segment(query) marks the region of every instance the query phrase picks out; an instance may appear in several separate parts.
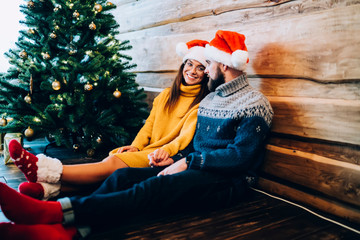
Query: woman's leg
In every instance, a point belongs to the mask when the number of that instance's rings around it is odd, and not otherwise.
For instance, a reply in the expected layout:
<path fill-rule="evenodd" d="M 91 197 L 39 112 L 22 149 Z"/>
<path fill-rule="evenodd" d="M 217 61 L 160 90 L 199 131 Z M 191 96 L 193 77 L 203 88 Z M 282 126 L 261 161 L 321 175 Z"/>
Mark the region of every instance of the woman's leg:
<path fill-rule="evenodd" d="M 15 161 L 16 166 L 23 172 L 29 182 L 36 182 L 57 183 L 60 181 L 69 184 L 79 185 L 84 184 L 91 184 L 101 182 L 109 176 L 116 170 L 120 168 L 127 168 L 128 166 L 119 157 L 112 155 L 97 163 L 80 164 L 72 165 L 64 165 L 57 159 L 40 154 L 36 156 L 24 149 L 15 139 L 9 142 L 9 151 L 11 156 Z"/>
<path fill-rule="evenodd" d="M 120 168 L 127 168 L 128 166 L 119 158 L 113 155 L 111 155 L 104 159 L 103 161 L 95 163 L 80 164 L 70 165 L 64 165 L 62 174 L 61 179 L 62 183 L 78 185 L 85 184 L 91 184 L 98 183 L 104 180 L 109 176 L 116 170 Z"/>

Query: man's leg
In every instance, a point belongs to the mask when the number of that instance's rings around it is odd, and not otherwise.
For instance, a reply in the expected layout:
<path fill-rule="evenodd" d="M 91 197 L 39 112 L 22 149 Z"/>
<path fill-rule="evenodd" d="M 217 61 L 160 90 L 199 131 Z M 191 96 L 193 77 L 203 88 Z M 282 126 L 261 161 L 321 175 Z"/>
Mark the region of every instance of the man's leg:
<path fill-rule="evenodd" d="M 101 185 L 98 189 L 94 191 L 91 195 L 111 193 L 131 188 L 134 184 L 138 183 L 152 177 L 156 176 L 163 168 L 125 168 L 116 170 L 116 174 L 110 175 Z"/>
<path fill-rule="evenodd" d="M 73 216 L 76 224 L 85 225 L 103 225 L 126 219 L 131 216 L 144 213 L 159 212 L 177 208 L 182 209 L 186 209 L 190 207 L 196 207 L 204 205 L 211 206 L 229 201 L 231 197 L 232 184 L 229 178 L 211 173 L 193 170 L 188 170 L 174 175 L 158 176 L 154 176 L 133 185 L 129 188 L 124 190 L 119 179 L 123 179 L 127 177 L 137 178 L 141 179 L 144 172 L 148 172 L 147 176 L 154 174 L 153 170 L 135 169 L 127 169 L 124 175 L 125 171 L 121 169 L 110 176 L 99 191 L 87 197 L 70 197 L 71 207 L 74 213 Z M 115 193 L 110 191 L 115 189 Z"/>

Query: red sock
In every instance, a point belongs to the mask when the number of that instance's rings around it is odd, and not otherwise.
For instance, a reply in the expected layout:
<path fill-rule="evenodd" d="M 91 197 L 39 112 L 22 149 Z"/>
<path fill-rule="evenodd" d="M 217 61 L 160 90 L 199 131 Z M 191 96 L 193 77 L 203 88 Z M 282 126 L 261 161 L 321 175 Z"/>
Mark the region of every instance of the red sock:
<path fill-rule="evenodd" d="M 38 167 L 36 163 L 38 162 L 38 158 L 24 149 L 23 148 L 19 142 L 13 139 L 9 143 L 9 151 L 11 158 L 15 160 L 14 162 L 17 167 L 23 172 L 26 178 L 29 182 L 36 182 L 37 180 L 37 173 Z"/>
<path fill-rule="evenodd" d="M 19 185 L 18 190 L 21 193 L 36 199 L 42 200 L 44 197 L 44 190 L 43 186 L 39 183 L 28 182 L 24 182 Z"/>
<path fill-rule="evenodd" d="M 47 202 L 38 200 L 22 194 L 4 184 L 5 183 L 0 183 L 0 202 L 1 208 L 5 216 L 10 220 L 16 223 L 25 224 L 50 224 L 61 223 L 63 219 L 63 214 L 61 204 L 58 202 L 49 201 Z"/>
<path fill-rule="evenodd" d="M 75 227 L 68 228 L 64 228 L 61 224 L 48 225 L 44 224 L 30 225 L 19 224 L 9 223 L 0 223 L 0 235 L 2 240 L 46 240 L 50 239 L 63 240 L 71 240 L 75 236 L 77 231 Z"/>

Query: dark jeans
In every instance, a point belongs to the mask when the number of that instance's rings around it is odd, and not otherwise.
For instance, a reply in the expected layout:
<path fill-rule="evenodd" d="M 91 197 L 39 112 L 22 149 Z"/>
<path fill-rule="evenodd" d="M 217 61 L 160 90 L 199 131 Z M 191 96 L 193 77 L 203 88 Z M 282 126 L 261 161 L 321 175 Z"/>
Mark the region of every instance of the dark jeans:
<path fill-rule="evenodd" d="M 76 224 L 93 226 L 96 225 L 105 225 L 126 220 L 127 218 L 135 215 L 186 209 L 202 208 L 223 207 L 229 205 L 232 200 L 233 194 L 233 185 L 231 178 L 224 176 L 207 172 L 195 170 L 187 170 L 174 175 L 156 176 L 161 170 L 157 168 L 127 168 L 117 170 L 110 176 L 106 180 L 93 194 L 85 197 L 70 197 L 74 212 Z"/>

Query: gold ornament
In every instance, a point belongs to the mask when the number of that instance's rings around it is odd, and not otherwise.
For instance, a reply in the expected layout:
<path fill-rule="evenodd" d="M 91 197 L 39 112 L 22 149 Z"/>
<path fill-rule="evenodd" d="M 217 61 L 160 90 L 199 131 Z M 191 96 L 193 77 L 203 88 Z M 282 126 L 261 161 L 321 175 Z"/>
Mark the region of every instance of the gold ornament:
<path fill-rule="evenodd" d="M 86 83 L 84 86 L 84 90 L 87 91 L 91 91 L 93 89 L 93 85 L 89 83 Z"/>
<path fill-rule="evenodd" d="M 121 92 L 117 89 L 113 92 L 113 96 L 116 98 L 120 98 L 121 96 Z"/>
<path fill-rule="evenodd" d="M 80 147 L 80 145 L 78 144 L 73 144 L 73 148 L 74 150 L 78 150 Z"/>
<path fill-rule="evenodd" d="M 50 55 L 47 51 L 46 53 L 41 53 L 44 60 L 46 60 L 50 59 Z"/>
<path fill-rule="evenodd" d="M 7 121 L 3 116 L 0 120 L 0 126 L 4 127 L 5 126 L 7 125 Z"/>
<path fill-rule="evenodd" d="M 29 29 L 28 32 L 28 34 L 33 34 L 31 35 L 35 34 L 35 30 L 33 29 Z"/>
<path fill-rule="evenodd" d="M 109 6 L 113 6 L 113 3 L 111 2 L 107 2 L 106 5 Z"/>
<path fill-rule="evenodd" d="M 98 11 L 98 13 L 102 11 L 102 5 L 98 4 L 95 4 L 94 9 L 97 13 Z"/>
<path fill-rule="evenodd" d="M 74 3 L 70 3 L 69 6 L 70 9 L 72 9 L 74 5 Z"/>
<path fill-rule="evenodd" d="M 70 43 L 67 47 L 69 50 L 69 55 L 73 55 L 77 53 L 77 50 L 75 45 L 71 43 L 71 45 Z"/>
<path fill-rule="evenodd" d="M 55 25 L 54 28 L 55 30 L 59 30 L 61 28 L 57 25 Z"/>
<path fill-rule="evenodd" d="M 27 4 L 27 6 L 29 9 L 33 9 L 35 7 L 35 3 L 34 2 L 30 0 Z"/>
<path fill-rule="evenodd" d="M 103 143 L 102 142 L 102 140 L 100 136 L 96 139 L 96 142 L 99 144 Z"/>
<path fill-rule="evenodd" d="M 57 38 L 57 36 L 55 32 L 53 32 L 50 34 L 50 38 L 55 39 Z"/>
<path fill-rule="evenodd" d="M 96 30 L 96 26 L 94 22 L 91 22 L 90 26 L 89 24 L 89 29 L 92 30 Z"/>
<path fill-rule="evenodd" d="M 32 99 L 31 98 L 30 94 L 26 94 L 28 95 L 24 97 L 24 101 L 29 104 L 31 104 Z"/>
<path fill-rule="evenodd" d="M 74 19 L 75 18 L 78 18 L 80 15 L 78 11 L 76 9 L 73 14 Z"/>
<path fill-rule="evenodd" d="M 24 50 L 22 50 L 19 54 L 20 58 L 25 59 L 29 56 L 28 55 L 26 51 Z"/>
<path fill-rule="evenodd" d="M 30 128 L 30 126 L 25 130 L 24 134 L 26 137 L 31 138 L 34 134 L 34 130 Z"/>
<path fill-rule="evenodd" d="M 58 80 L 54 79 L 56 80 L 52 82 L 52 88 L 56 91 L 60 90 L 61 86 L 61 84 Z"/>
<path fill-rule="evenodd" d="M 87 155 L 88 157 L 92 157 L 95 153 L 95 150 L 93 149 L 88 149 L 87 151 Z"/>

